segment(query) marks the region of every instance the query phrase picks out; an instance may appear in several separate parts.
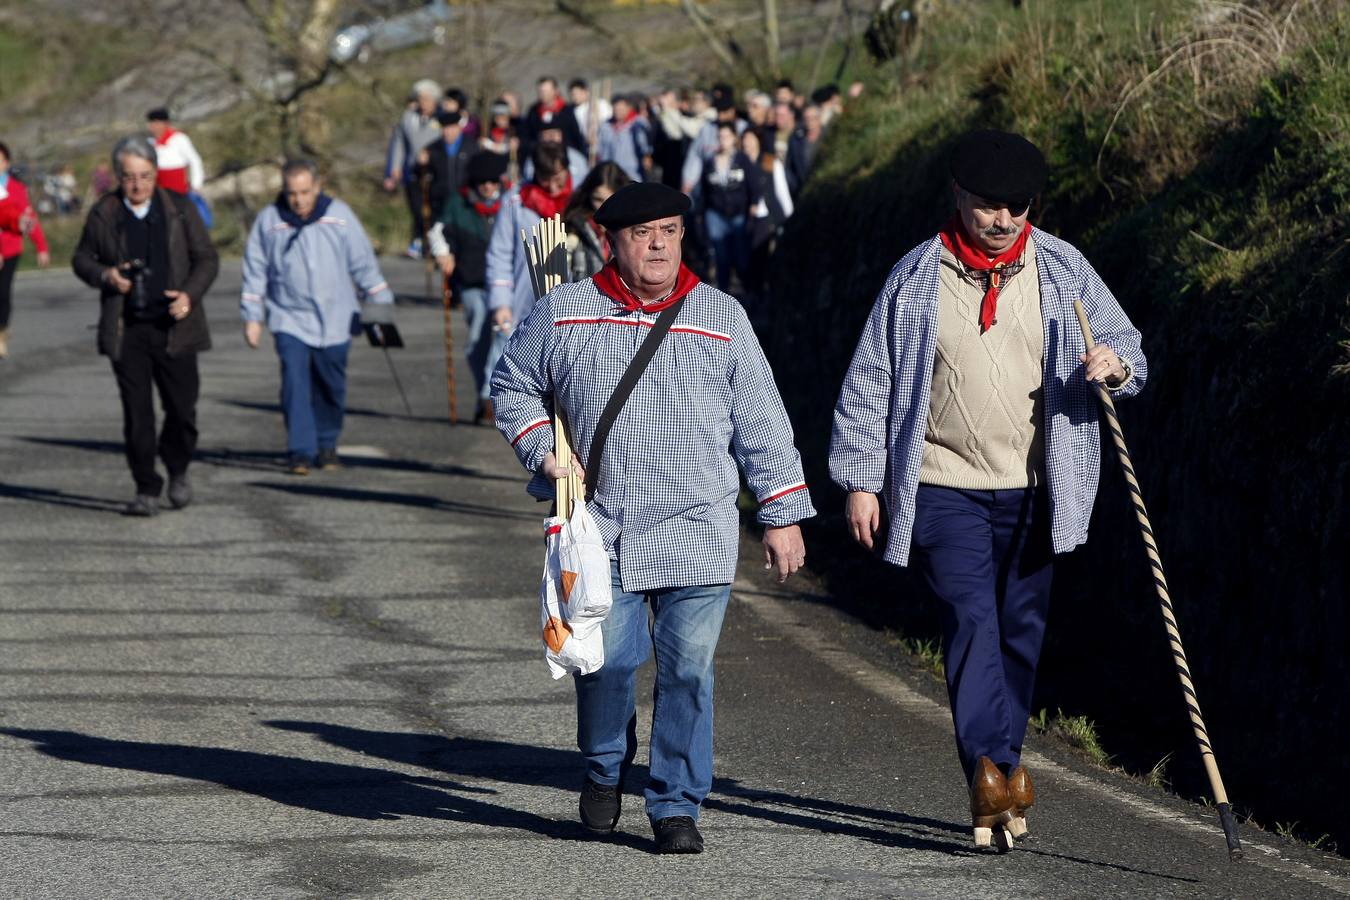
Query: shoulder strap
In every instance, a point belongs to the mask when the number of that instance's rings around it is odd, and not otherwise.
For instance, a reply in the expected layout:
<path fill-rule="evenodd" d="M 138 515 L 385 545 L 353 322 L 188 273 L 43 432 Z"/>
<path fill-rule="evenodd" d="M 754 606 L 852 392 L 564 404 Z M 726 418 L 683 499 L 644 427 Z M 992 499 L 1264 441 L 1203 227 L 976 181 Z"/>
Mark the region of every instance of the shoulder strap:
<path fill-rule="evenodd" d="M 598 481 L 605 445 L 608 435 L 618 416 L 672 325 L 684 302 L 683 297 L 660 314 L 648 335 L 639 348 L 608 401 L 599 419 L 591 442 L 586 469 L 585 492 L 588 498 L 593 495 Z"/>

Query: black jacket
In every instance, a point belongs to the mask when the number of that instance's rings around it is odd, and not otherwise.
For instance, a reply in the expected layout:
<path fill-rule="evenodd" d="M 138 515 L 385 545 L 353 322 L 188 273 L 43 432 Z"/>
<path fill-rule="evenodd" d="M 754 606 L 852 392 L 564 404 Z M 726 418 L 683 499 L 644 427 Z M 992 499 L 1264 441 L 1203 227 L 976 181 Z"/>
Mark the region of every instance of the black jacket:
<path fill-rule="evenodd" d="M 176 321 L 169 328 L 167 352 L 172 356 L 208 350 L 211 344 L 203 300 L 219 270 L 218 256 L 199 213 L 191 199 L 157 187 L 155 196 L 165 211 L 169 262 L 168 289 L 185 291 L 191 299 L 190 312 L 184 319 Z M 128 261 L 123 225 L 123 196 L 120 190 L 102 197 L 91 209 L 72 260 L 74 273 L 87 284 L 101 289 L 101 305 L 97 341 L 98 351 L 116 361 L 121 357 L 124 297 L 103 279 L 105 269 Z"/>
<path fill-rule="evenodd" d="M 794 197 L 799 193 L 808 179 L 820 141 L 811 142 L 807 137 L 805 130 L 799 128 L 789 139 L 787 158 L 785 164 L 789 188 Z"/>
<path fill-rule="evenodd" d="M 425 173 L 430 173 L 429 195 L 433 220 L 440 217 L 449 198 L 456 194 L 465 183 L 469 161 L 477 150 L 475 144 L 467 139 L 461 139 L 459 152 L 452 156 L 448 153 L 444 140 L 438 139 L 425 147 L 429 158 L 425 165 L 419 164 L 416 171 L 419 178 Z"/>

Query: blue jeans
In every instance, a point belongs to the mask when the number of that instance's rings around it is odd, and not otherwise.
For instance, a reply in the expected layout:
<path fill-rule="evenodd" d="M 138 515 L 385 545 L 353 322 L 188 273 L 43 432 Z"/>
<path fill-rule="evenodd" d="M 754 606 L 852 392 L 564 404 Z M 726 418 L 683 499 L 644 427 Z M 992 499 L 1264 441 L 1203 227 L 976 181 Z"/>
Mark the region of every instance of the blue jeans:
<path fill-rule="evenodd" d="M 650 758 L 650 779 L 644 794 L 647 814 L 653 820 L 682 815 L 698 818 L 700 806 L 712 785 L 713 694 L 713 659 L 730 593 L 729 585 L 661 589 L 645 594 L 623 592 L 616 563 L 613 567 L 613 606 L 602 627 L 605 656 L 604 667 L 588 676 L 575 676 L 578 716 L 578 747 L 586 758 L 587 777 L 600 784 L 617 785 L 636 754 L 635 674 L 655 648 L 656 666 Z M 650 603 L 653 615 L 649 624 L 646 604 Z"/>
<path fill-rule="evenodd" d="M 726 291 L 729 285 L 731 273 L 734 268 L 743 285 L 748 279 L 749 241 L 746 216 L 742 214 L 727 218 L 711 208 L 704 211 L 708 239 L 713 249 L 716 266 L 716 280 L 718 289 Z"/>
<path fill-rule="evenodd" d="M 464 288 L 458 293 L 466 314 L 468 334 L 467 359 L 480 399 L 487 400 L 491 393 L 490 384 L 491 374 L 504 349 L 505 337 L 493 328 L 491 315 L 487 305 L 487 292 L 485 288 Z"/>
<path fill-rule="evenodd" d="M 346 369 L 350 341 L 324 348 L 315 348 L 286 333 L 276 333 L 275 339 L 276 350 L 281 362 L 281 404 L 286 423 L 288 453 L 312 459 L 319 449 L 335 450 L 342 427 L 346 395 Z"/>
<path fill-rule="evenodd" d="M 945 673 L 960 759 L 968 782 L 981 755 L 1007 771 L 1018 765 L 1027 727 L 1035 677 L 1048 611 L 1053 570 L 1048 493 L 1045 488 L 981 491 L 920 485 L 917 492 L 913 545 L 917 566 L 943 607 L 943 644 Z"/>

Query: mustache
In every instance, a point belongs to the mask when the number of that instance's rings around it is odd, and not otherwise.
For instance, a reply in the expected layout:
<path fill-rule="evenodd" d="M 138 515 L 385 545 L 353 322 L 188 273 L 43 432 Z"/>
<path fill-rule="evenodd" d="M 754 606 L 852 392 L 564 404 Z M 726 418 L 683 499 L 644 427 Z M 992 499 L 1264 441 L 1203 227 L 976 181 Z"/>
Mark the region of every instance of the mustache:
<path fill-rule="evenodd" d="M 986 228 L 981 231 L 981 235 L 987 238 L 1007 236 L 1016 234 L 1021 230 L 1015 226 L 1004 227 L 996 224 Z"/>

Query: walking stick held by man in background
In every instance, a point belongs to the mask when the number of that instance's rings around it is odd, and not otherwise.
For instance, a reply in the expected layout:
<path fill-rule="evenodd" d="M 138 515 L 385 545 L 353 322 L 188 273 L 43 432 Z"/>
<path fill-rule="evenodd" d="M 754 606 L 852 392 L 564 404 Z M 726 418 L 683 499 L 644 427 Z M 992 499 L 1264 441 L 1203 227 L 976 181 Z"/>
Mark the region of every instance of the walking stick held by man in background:
<path fill-rule="evenodd" d="M 1168 589 L 1159 552 L 1141 491 L 1112 398 L 1104 385 L 1098 383 L 1097 390 L 1131 497 L 1149 560 L 1164 622 L 1185 701 L 1206 774 L 1215 800 L 1231 860 L 1241 859 L 1242 851 L 1232 811 L 1218 768 L 1202 716 Z M 1093 349 L 1095 342 L 1081 301 L 1075 300 L 1074 307 L 1089 352 Z"/>

